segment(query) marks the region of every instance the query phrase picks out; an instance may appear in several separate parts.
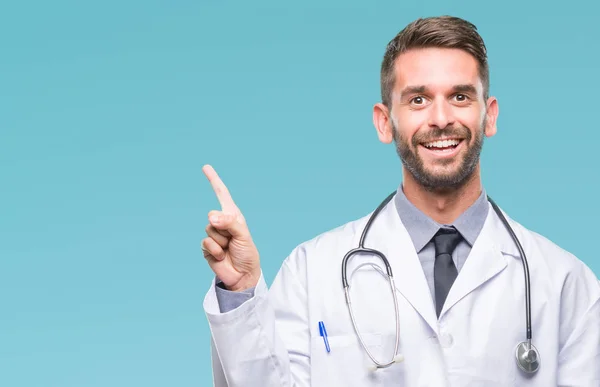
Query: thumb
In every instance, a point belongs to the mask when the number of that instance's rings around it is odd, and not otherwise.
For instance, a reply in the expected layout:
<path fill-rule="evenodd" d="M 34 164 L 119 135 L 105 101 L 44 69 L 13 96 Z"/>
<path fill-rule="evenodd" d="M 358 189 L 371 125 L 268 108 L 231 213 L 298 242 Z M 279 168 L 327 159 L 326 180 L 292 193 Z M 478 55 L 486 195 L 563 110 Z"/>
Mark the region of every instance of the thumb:
<path fill-rule="evenodd" d="M 209 220 L 210 224 L 218 230 L 227 232 L 233 237 L 240 238 L 245 237 L 248 233 L 246 226 L 241 222 L 237 215 L 229 214 L 221 212 L 214 212 L 209 216 Z"/>

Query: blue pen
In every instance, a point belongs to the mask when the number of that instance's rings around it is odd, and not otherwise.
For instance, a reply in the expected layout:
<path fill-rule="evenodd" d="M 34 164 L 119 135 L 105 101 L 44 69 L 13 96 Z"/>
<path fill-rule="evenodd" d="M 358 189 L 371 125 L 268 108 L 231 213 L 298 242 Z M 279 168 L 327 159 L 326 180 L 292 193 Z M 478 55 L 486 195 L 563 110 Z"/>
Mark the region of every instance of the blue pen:
<path fill-rule="evenodd" d="M 320 336 L 322 336 L 323 337 L 327 352 L 329 353 L 330 351 L 327 334 L 324 324 L 321 320 L 319 323 L 319 328 Z"/>

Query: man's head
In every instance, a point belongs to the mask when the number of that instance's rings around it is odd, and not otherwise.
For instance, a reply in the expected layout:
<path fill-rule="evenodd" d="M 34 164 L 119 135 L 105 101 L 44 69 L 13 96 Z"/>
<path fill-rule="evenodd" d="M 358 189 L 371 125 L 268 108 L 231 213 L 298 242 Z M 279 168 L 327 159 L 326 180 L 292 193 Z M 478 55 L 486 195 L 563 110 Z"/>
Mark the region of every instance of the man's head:
<path fill-rule="evenodd" d="M 485 44 L 473 24 L 455 17 L 444 16 L 417 20 L 407 26 L 388 44 L 381 69 L 381 91 L 382 103 L 374 105 L 374 121 L 381 141 L 388 143 L 394 141 L 405 169 L 417 183 L 429 190 L 446 190 L 460 187 L 478 172 L 479 159 L 484 137 L 495 135 L 498 110 L 496 99 L 488 97 L 489 83 L 489 74 Z"/>

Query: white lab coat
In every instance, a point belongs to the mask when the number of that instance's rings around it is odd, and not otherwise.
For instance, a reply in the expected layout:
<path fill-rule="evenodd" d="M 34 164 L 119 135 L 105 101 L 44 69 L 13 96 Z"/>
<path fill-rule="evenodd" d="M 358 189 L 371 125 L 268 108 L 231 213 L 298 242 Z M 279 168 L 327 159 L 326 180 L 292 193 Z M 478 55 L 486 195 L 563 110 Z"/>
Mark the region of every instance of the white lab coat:
<path fill-rule="evenodd" d="M 420 263 L 408 233 L 400 221 L 393 199 L 374 221 L 365 246 L 378 249 L 386 255 L 392 267 L 399 301 L 401 335 L 399 351 L 405 357 L 403 362 L 372 373 L 367 369 L 371 363 L 355 335 L 346 305 L 341 280 L 341 261 L 346 252 L 357 246 L 367 216 L 325 233 L 300 245 L 287 257 L 269 291 L 262 277 L 254 297 L 233 311 L 220 314 L 213 283 L 203 301 L 211 332 L 214 385 L 220 387 L 313 386 L 317 387 L 386 386 L 432 387 L 503 386 L 569 386 L 600 387 L 600 282 L 590 269 L 575 257 L 546 239 L 508 218 L 527 255 L 531 277 L 533 343 L 540 352 L 541 367 L 533 377 L 523 374 L 515 363 L 515 346 L 525 339 L 524 275 L 517 248 L 491 206 L 484 226 L 449 294 L 439 319 Z M 369 264 L 356 269 L 360 263 L 371 262 L 381 265 L 377 257 L 363 256 L 352 260 L 348 266 L 353 306 L 361 334 L 377 359 L 387 361 L 392 354 L 395 332 L 393 301 L 387 280 Z M 319 320 L 325 323 L 331 352 L 327 353 L 318 326 Z"/>

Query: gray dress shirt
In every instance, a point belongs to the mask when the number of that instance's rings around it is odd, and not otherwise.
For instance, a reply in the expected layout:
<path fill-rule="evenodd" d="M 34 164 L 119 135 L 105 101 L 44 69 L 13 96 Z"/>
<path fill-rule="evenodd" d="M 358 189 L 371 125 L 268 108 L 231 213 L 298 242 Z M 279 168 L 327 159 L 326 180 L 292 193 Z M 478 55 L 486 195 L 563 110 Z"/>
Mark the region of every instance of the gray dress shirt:
<path fill-rule="evenodd" d="M 433 302 L 435 303 L 434 273 L 435 249 L 432 239 L 440 228 L 452 226 L 456 228 L 463 238 L 453 252 L 453 260 L 459 274 L 485 222 L 489 208 L 486 193 L 483 189 L 477 200 L 451 225 L 444 225 L 438 223 L 426 215 L 412 204 L 406 197 L 400 184 L 395 197 L 395 202 L 399 216 L 410 236 L 422 265 L 431 293 Z M 241 292 L 234 292 L 226 290 L 222 283 L 217 279 L 216 294 L 221 313 L 230 312 L 254 296 L 254 287 Z"/>

